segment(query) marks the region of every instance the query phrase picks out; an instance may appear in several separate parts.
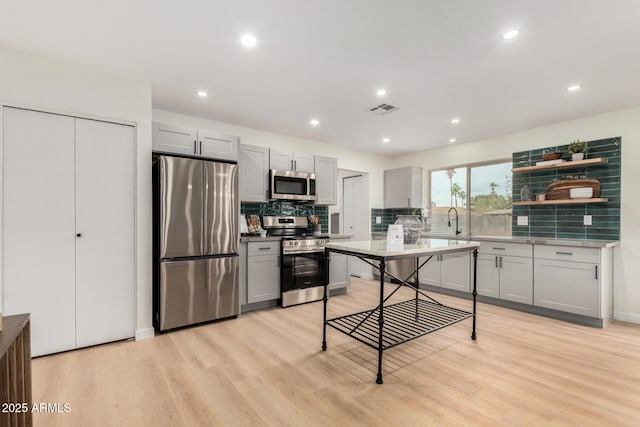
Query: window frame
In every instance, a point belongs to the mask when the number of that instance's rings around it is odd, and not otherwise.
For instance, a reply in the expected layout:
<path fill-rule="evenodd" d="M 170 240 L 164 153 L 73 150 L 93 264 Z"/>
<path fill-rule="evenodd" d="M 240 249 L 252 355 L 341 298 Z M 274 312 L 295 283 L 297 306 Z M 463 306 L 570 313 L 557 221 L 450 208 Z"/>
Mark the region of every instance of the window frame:
<path fill-rule="evenodd" d="M 478 167 L 495 165 L 509 162 L 513 163 L 513 159 L 510 157 L 508 158 L 503 158 L 485 161 L 460 164 L 428 169 L 427 202 L 427 207 L 430 211 L 431 207 L 432 181 L 431 177 L 433 172 L 444 171 L 451 169 L 464 168 L 466 169 L 466 191 L 465 203 L 469 213 L 465 218 L 465 228 L 467 231 L 467 235 L 472 236 L 470 227 L 471 223 L 471 214 L 470 216 L 471 208 L 471 168 Z M 513 186 L 511 190 L 513 192 Z"/>

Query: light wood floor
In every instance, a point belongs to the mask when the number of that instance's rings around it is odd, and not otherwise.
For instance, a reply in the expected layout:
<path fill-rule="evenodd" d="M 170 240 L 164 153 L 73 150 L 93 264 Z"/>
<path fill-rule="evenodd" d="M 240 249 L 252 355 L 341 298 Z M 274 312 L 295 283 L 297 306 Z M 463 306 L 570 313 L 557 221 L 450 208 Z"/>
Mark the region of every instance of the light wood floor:
<path fill-rule="evenodd" d="M 375 384 L 376 352 L 328 327 L 328 352 L 321 352 L 322 306 L 320 302 L 282 309 L 271 309 L 245 314 L 236 319 L 182 330 L 139 342 L 122 342 L 33 359 L 34 402 L 70 402 L 71 413 L 34 414 L 36 426 L 76 425 L 185 426 L 227 425 L 355 426 L 364 425 L 405 426 L 433 425 L 540 426 L 638 425 L 640 418 L 640 326 L 616 322 L 604 329 L 594 329 L 483 304 L 478 304 L 478 341 L 470 341 L 471 319 L 384 352 L 384 385 Z M 377 299 L 377 283 L 354 279 L 348 294 L 330 299 L 330 317 L 372 307 Z M 465 309 L 472 307 L 470 301 L 432 294 L 441 302 Z"/>

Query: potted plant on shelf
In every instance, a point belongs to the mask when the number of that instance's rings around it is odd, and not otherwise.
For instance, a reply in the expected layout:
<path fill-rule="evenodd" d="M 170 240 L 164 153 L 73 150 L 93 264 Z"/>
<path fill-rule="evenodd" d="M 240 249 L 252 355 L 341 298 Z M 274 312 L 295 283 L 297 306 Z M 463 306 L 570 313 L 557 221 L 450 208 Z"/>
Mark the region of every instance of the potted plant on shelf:
<path fill-rule="evenodd" d="M 584 159 L 587 147 L 586 142 L 576 139 L 569 144 L 568 151 L 572 157 L 572 161 L 576 161 Z"/>

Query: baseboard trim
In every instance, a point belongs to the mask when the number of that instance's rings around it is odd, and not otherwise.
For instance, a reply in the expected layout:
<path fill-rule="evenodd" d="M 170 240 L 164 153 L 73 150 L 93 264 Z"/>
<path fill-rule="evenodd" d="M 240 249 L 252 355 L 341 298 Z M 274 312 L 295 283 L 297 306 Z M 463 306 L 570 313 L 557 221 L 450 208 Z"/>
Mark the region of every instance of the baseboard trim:
<path fill-rule="evenodd" d="M 374 280 L 374 278 L 373 274 L 368 273 L 364 273 L 360 275 L 360 277 L 362 280 L 366 280 L 370 281 Z"/>
<path fill-rule="evenodd" d="M 155 333 L 154 328 L 147 328 L 145 329 L 140 329 L 135 332 L 135 340 L 138 341 L 149 339 L 154 337 Z"/>
<path fill-rule="evenodd" d="M 640 315 L 631 313 L 627 313 L 618 311 L 614 311 L 614 316 L 613 314 L 614 319 L 631 323 L 640 324 Z"/>

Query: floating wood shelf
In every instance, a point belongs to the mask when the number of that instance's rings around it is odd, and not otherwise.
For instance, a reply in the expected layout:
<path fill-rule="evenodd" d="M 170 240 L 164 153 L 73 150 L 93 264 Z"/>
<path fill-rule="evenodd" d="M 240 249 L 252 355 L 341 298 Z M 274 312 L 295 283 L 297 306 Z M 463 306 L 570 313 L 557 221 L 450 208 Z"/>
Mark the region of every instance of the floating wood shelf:
<path fill-rule="evenodd" d="M 608 159 L 604 158 L 594 158 L 590 159 L 576 161 L 569 161 L 560 163 L 552 164 L 548 164 L 536 166 L 531 166 L 515 168 L 512 168 L 512 172 L 529 172 L 545 170 L 549 170 L 565 168 L 574 167 L 592 166 L 606 164 L 608 163 Z"/>
<path fill-rule="evenodd" d="M 601 203 L 609 201 L 607 198 L 581 198 L 579 199 L 565 199 L 555 200 L 533 201 L 524 201 L 514 202 L 511 204 L 515 206 L 530 205 L 542 205 L 565 204 L 570 204 L 593 203 Z"/>

